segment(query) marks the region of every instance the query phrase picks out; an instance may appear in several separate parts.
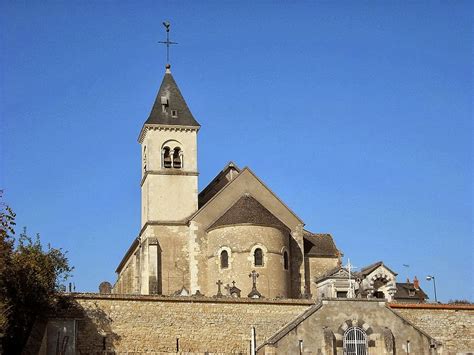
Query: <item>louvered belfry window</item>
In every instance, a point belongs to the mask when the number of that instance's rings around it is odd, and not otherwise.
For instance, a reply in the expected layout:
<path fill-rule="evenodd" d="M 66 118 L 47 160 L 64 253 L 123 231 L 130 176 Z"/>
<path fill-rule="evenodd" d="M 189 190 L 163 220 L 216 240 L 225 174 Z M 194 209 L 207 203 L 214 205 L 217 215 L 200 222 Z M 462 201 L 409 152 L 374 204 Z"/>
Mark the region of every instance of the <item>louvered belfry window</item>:
<path fill-rule="evenodd" d="M 163 150 L 163 167 L 166 168 L 171 168 L 172 166 L 172 158 L 170 155 L 170 148 L 168 147 L 164 147 Z"/>
<path fill-rule="evenodd" d="M 175 147 L 173 151 L 173 167 L 176 168 L 181 168 L 182 166 L 180 154 L 180 149 L 179 147 Z"/>

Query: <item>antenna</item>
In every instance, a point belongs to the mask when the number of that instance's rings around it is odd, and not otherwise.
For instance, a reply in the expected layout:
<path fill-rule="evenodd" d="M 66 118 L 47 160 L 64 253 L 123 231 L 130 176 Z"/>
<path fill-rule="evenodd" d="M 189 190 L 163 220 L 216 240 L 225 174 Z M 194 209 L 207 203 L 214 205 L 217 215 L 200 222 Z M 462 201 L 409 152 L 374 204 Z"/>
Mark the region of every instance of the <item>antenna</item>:
<path fill-rule="evenodd" d="M 165 44 L 167 49 L 167 63 L 168 65 L 170 61 L 169 58 L 169 51 L 170 45 L 177 44 L 179 43 L 170 41 L 169 37 L 170 27 L 171 25 L 169 21 L 165 21 L 162 23 L 166 30 L 166 41 L 160 41 L 157 43 Z"/>

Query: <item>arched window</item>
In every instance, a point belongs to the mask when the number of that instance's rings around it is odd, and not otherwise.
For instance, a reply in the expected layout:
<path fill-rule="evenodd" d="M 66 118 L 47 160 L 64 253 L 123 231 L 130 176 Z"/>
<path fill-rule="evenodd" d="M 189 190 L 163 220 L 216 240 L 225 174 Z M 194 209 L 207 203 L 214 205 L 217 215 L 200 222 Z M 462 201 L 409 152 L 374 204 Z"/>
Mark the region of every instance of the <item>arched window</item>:
<path fill-rule="evenodd" d="M 162 152 L 163 156 L 163 167 L 166 168 L 171 168 L 172 166 L 172 162 L 170 154 L 170 148 L 168 147 L 164 147 Z"/>
<path fill-rule="evenodd" d="M 223 250 L 220 255 L 220 265 L 221 269 L 225 269 L 229 267 L 228 260 L 228 252 L 225 250 Z"/>
<path fill-rule="evenodd" d="M 343 340 L 344 354 L 351 355 L 367 355 L 367 338 L 366 334 L 362 328 L 356 327 L 350 327 L 345 331 Z"/>
<path fill-rule="evenodd" d="M 143 171 L 146 172 L 147 170 L 147 159 L 146 146 L 144 146 L 143 151 Z"/>
<path fill-rule="evenodd" d="M 178 169 L 182 167 L 181 156 L 181 151 L 179 147 L 175 147 L 173 151 L 173 168 L 178 168 Z"/>
<path fill-rule="evenodd" d="M 289 263 L 288 252 L 286 251 L 284 251 L 283 255 L 284 269 L 287 270 L 289 269 Z"/>
<path fill-rule="evenodd" d="M 263 253 L 262 249 L 258 248 L 254 250 L 254 266 L 263 266 Z"/>

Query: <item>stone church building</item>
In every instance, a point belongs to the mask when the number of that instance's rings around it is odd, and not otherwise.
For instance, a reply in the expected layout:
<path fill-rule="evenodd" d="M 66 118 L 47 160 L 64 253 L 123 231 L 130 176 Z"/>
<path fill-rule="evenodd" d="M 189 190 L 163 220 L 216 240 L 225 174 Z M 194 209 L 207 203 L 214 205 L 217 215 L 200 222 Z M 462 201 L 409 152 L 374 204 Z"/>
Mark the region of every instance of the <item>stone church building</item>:
<path fill-rule="evenodd" d="M 249 277 L 253 271 L 258 275 L 258 289 L 251 297 L 286 298 L 354 297 L 358 296 L 392 299 L 397 291 L 395 273 L 380 262 L 351 277 L 346 269 L 341 267 L 341 253 L 337 248 L 331 235 L 310 232 L 304 229 L 304 222 L 247 167 L 241 169 L 230 161 L 202 191 L 198 193 L 198 134 L 200 127 L 182 95 L 168 66 L 149 116 L 143 125 L 138 140 L 141 146 L 142 158 L 141 203 L 141 229 L 117 268 L 118 279 L 112 293 L 125 294 L 193 295 L 198 294 L 212 296 L 219 292 L 229 291 L 231 286 L 243 296 L 249 295 L 254 287 Z"/>
<path fill-rule="evenodd" d="M 199 193 L 198 178 L 199 173 L 197 156 L 199 124 L 191 113 L 167 65 L 166 72 L 149 117 L 144 123 L 139 138 L 142 154 L 141 205 L 141 230 L 117 268 L 118 279 L 113 289 L 114 293 L 154 294 L 171 295 L 175 294 L 190 295 L 200 293 L 209 296 L 216 294 L 216 281 L 237 286 L 246 297 L 251 291 L 252 285 L 248 275 L 254 270 L 259 274 L 258 291 L 264 296 L 270 298 L 298 298 L 316 291 L 310 280 L 340 265 L 341 254 L 336 247 L 330 235 L 314 233 L 304 230 L 304 222 L 247 167 L 241 169 L 231 162 Z"/>

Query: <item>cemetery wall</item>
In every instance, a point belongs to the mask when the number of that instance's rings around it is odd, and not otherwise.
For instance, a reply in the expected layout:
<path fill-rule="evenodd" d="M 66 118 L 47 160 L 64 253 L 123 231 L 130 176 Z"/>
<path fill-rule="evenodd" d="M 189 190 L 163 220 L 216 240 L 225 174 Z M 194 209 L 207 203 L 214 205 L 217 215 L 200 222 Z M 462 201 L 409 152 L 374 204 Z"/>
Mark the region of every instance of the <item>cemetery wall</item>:
<path fill-rule="evenodd" d="M 474 305 L 455 305 L 433 304 L 392 304 L 388 305 L 400 315 L 443 344 L 443 349 L 445 354 L 470 353 L 474 353 Z"/>
<path fill-rule="evenodd" d="M 257 340 L 260 344 L 292 319 L 299 315 L 313 303 L 307 300 L 276 300 L 272 301 L 243 299 L 182 298 L 153 296 L 89 295 L 82 294 L 75 297 L 83 312 L 83 317 L 77 319 L 77 337 L 76 348 L 79 353 L 91 353 L 103 350 L 114 351 L 119 353 L 176 352 L 177 348 L 182 352 L 205 353 L 203 352 L 218 353 L 226 352 L 248 353 L 251 327 L 255 326 L 257 330 Z"/>
<path fill-rule="evenodd" d="M 136 354 L 149 353 L 174 353 L 178 350 L 187 353 L 248 353 L 251 327 L 255 326 L 257 334 L 257 345 L 261 344 L 315 303 L 310 300 L 285 299 L 280 300 L 237 298 L 169 297 L 148 295 L 86 294 L 73 294 L 72 301 L 75 310 L 69 309 L 53 318 L 68 321 L 74 318 L 75 346 L 77 354 L 91 354 L 106 351 L 116 354 L 132 353 Z M 450 354 L 474 352 L 474 306 L 468 305 L 462 306 L 418 304 L 390 304 L 391 308 L 423 331 L 443 343 L 443 354 Z M 47 338 L 56 344 L 56 340 L 44 335 L 43 340 Z"/>

